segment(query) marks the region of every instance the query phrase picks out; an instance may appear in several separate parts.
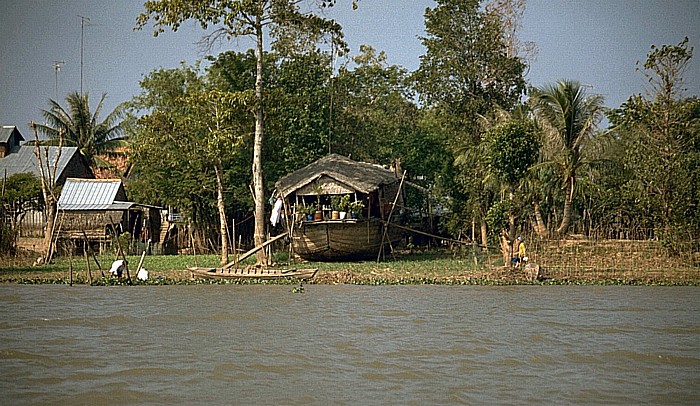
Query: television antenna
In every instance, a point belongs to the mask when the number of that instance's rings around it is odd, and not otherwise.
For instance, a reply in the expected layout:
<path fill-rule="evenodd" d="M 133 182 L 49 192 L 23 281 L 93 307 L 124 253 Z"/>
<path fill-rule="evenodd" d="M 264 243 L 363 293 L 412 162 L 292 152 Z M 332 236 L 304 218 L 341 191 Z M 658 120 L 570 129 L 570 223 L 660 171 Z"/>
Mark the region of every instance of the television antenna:
<path fill-rule="evenodd" d="M 85 17 L 80 15 L 77 16 L 81 19 L 81 39 L 80 62 L 80 94 L 82 98 L 83 92 L 83 68 L 84 62 L 83 64 L 84 46 L 84 31 L 85 23 L 90 23 L 89 17 Z"/>
<path fill-rule="evenodd" d="M 54 100 L 58 103 L 58 73 L 60 72 L 61 68 L 65 62 L 63 61 L 53 61 L 53 65 L 52 65 L 55 71 L 55 96 Z"/>

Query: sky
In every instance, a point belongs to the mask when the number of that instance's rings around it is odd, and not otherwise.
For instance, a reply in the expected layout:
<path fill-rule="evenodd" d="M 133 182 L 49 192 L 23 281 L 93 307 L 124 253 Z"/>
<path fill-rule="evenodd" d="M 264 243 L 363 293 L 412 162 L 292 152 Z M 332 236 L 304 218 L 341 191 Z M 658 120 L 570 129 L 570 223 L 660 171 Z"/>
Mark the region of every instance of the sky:
<path fill-rule="evenodd" d="M 49 108 L 48 99 L 57 99 L 64 107 L 66 94 L 82 89 L 89 94 L 90 105 L 93 111 L 103 92 L 107 94 L 101 118 L 121 103 L 140 93 L 139 81 L 153 69 L 178 67 L 181 63 L 192 64 L 208 55 L 196 44 L 206 33 L 195 22 L 187 22 L 175 33 L 168 31 L 154 38 L 152 26 L 134 32 L 136 18 L 143 9 L 143 0 L 0 0 L 0 125 L 16 125 L 27 140 L 34 137 L 27 124 L 31 120 L 42 122 L 41 110 Z M 589 91 L 604 95 L 606 107 L 617 108 L 630 96 L 645 92 L 645 78 L 636 70 L 638 61 L 644 62 L 651 45 L 676 45 L 687 36 L 696 53 L 685 75 L 686 96 L 700 96 L 700 0 L 528 0 L 519 36 L 520 40 L 534 42 L 539 49 L 536 58 L 531 64 L 526 77 L 531 85 L 540 86 L 562 79 L 576 80 L 585 85 Z M 437 5 L 433 0 L 360 0 L 358 9 L 353 11 L 349 0 L 338 0 L 336 6 L 327 11 L 327 17 L 336 19 L 342 26 L 352 54 L 358 54 L 360 44 L 368 44 L 380 51 L 385 51 L 389 62 L 413 71 L 419 67 L 419 57 L 426 52 L 419 37 L 424 35 L 424 11 Z M 253 42 L 245 38 L 224 44 L 212 50 L 212 54 L 231 49 L 241 51 L 252 47 Z M 62 62 L 58 74 L 55 68 L 56 62 Z"/>

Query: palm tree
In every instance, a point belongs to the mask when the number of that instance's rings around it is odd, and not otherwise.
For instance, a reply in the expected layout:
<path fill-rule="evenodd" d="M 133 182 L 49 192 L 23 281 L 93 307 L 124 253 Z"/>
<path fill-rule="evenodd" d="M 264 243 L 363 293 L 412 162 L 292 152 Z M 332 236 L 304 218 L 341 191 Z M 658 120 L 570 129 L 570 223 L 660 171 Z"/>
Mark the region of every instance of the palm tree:
<path fill-rule="evenodd" d="M 577 172 L 583 167 L 591 163 L 586 154 L 586 150 L 594 139 L 596 128 L 603 116 L 604 112 L 602 95 L 587 95 L 579 82 L 563 80 L 558 82 L 554 85 L 547 85 L 534 90 L 532 99 L 537 117 L 543 126 L 549 130 L 546 142 L 550 156 L 547 164 L 553 165 L 559 174 L 562 182 L 562 187 L 566 190 L 562 220 L 556 231 L 559 236 L 567 233 L 571 224 L 573 201 Z"/>
<path fill-rule="evenodd" d="M 98 156 L 101 154 L 112 151 L 117 148 L 125 145 L 122 138 L 123 130 L 123 122 L 119 120 L 124 116 L 124 106 L 117 106 L 102 122 L 98 121 L 106 96 L 105 92 L 91 115 L 87 93 L 81 95 L 75 91 L 66 97 L 67 109 L 65 109 L 54 100 L 49 100 L 50 110 L 41 110 L 46 124 L 36 126 L 38 130 L 52 141 L 58 140 L 59 134 L 63 132 L 65 146 L 77 146 L 92 169 L 110 165 Z"/>

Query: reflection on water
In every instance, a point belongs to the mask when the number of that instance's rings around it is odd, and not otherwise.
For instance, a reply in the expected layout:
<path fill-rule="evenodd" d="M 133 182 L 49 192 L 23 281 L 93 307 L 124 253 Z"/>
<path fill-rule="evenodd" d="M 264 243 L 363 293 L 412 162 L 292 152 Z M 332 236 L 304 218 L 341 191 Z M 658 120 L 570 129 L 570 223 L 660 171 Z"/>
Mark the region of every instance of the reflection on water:
<path fill-rule="evenodd" d="M 0 286 L 0 390 L 3 404 L 378 404 L 605 403 L 700 404 L 700 287 L 550 287 L 346 286 L 306 285 L 305 294 L 291 294 L 289 286 L 213 286 L 117 287 L 17 286 Z"/>

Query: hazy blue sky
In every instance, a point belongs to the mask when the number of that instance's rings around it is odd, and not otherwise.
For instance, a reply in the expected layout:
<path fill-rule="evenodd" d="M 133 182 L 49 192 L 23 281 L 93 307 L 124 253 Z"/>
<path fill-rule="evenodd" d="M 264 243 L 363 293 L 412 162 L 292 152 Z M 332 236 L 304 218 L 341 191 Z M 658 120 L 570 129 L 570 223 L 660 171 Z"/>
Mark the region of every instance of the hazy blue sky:
<path fill-rule="evenodd" d="M 204 56 L 196 44 L 204 33 L 195 23 L 186 23 L 177 33 L 167 32 L 154 39 L 152 29 L 133 31 L 136 18 L 143 8 L 143 0 L 0 0 L 0 125 L 17 125 L 26 138 L 33 138 L 26 124 L 31 120 L 42 121 L 40 110 L 48 108 L 47 99 L 54 98 L 56 81 L 54 61 L 65 61 L 58 77 L 58 99 L 64 104 L 65 95 L 80 88 L 81 15 L 90 19 L 84 28 L 83 91 L 89 92 L 92 108 L 103 92 L 108 94 L 105 113 L 139 93 L 139 80 L 152 69 L 177 67 L 180 61 L 190 64 Z M 678 44 L 686 35 L 697 52 L 686 74 L 687 95 L 700 95 L 700 0 L 528 0 L 520 39 L 537 43 L 539 52 L 526 77 L 535 87 L 561 79 L 573 79 L 592 86 L 592 91 L 605 95 L 607 107 L 617 107 L 631 95 L 644 92 L 645 79 L 636 70 L 636 61 L 644 61 L 651 45 Z M 359 44 L 369 44 L 387 53 L 390 62 L 414 71 L 419 66 L 419 56 L 425 52 L 417 36 L 424 35 L 424 10 L 436 4 L 430 0 L 361 0 L 359 10 L 351 11 L 350 0 L 341 0 L 328 14 L 340 22 L 354 54 L 358 52 Z M 250 41 L 243 39 L 225 45 L 222 49 L 244 50 L 252 45 Z"/>

